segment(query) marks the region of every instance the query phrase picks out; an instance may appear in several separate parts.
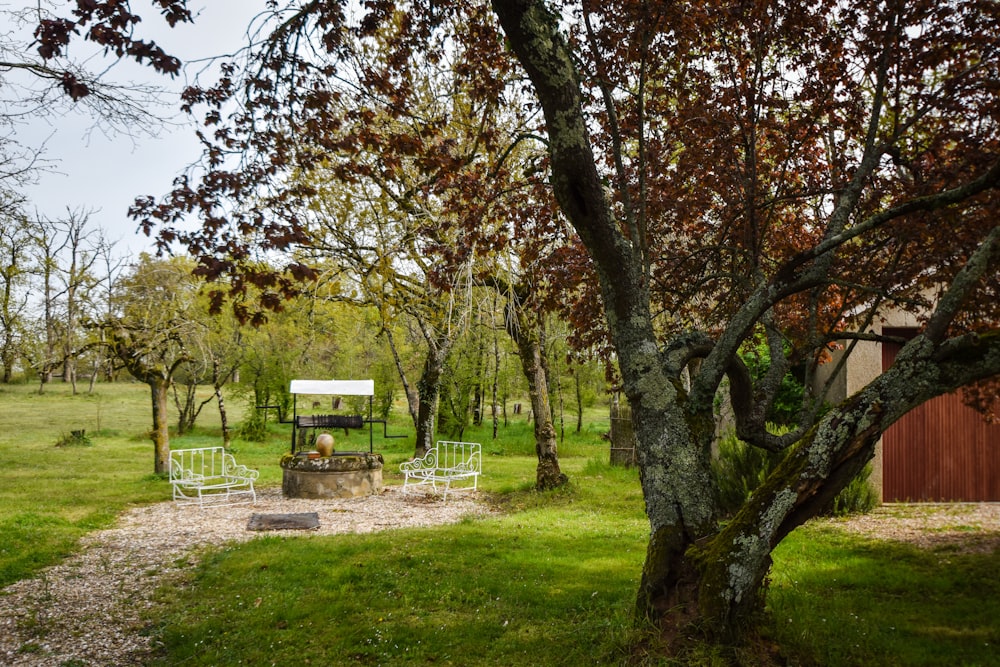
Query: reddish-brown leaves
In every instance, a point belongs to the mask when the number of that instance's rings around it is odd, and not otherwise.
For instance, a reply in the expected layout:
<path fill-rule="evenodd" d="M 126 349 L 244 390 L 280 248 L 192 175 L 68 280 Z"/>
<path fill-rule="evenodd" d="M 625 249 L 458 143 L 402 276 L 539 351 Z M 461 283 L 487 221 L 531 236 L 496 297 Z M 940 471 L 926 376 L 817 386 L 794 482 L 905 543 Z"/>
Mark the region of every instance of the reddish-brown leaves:
<path fill-rule="evenodd" d="M 161 73 L 173 75 L 179 71 L 181 61 L 167 53 L 154 43 L 135 38 L 132 33 L 142 17 L 132 12 L 130 3 L 124 0 L 77 0 L 71 12 L 74 18 L 42 18 L 34 33 L 39 54 L 43 59 L 48 60 L 65 55 L 65 50 L 74 35 L 82 35 L 83 39 L 104 47 L 106 51 L 118 57 L 126 56 L 144 64 L 148 64 Z M 191 21 L 191 16 L 184 0 L 156 0 L 166 21 L 172 26 L 180 22 Z M 75 100 L 90 94 L 89 89 L 81 84 L 69 84 L 65 81 L 70 74 L 63 74 L 63 90 Z M 82 34 L 80 28 L 87 28 Z"/>
<path fill-rule="evenodd" d="M 719 330 L 757 288 L 774 281 L 790 284 L 822 265 L 822 273 L 774 308 L 789 339 L 821 352 L 835 332 L 863 323 L 869 308 L 886 303 L 917 311 L 923 291 L 952 277 L 998 217 L 995 188 L 959 205 L 914 211 L 852 236 L 850 232 L 902 204 L 958 186 L 987 171 L 1000 152 L 1000 5 L 983 0 L 880 2 L 777 2 L 589 0 L 562 8 L 578 61 L 592 142 L 616 217 L 641 256 L 654 308 L 665 329 L 679 325 Z M 392 200 L 391 214 L 405 218 L 422 209 L 436 213 L 413 228 L 444 286 L 448 269 L 518 240 L 519 264 L 538 275 L 551 303 L 562 303 L 592 345 L 603 332 L 599 298 L 586 257 L 565 245 L 567 233 L 543 183 L 547 162 L 528 150 L 507 150 L 526 135 L 544 136 L 536 104 L 517 82 L 518 72 L 486 2 L 366 0 L 356 17 L 345 16 L 340 3 L 316 3 L 283 23 L 247 61 L 228 65 L 217 85 L 184 91 L 184 109 L 203 114 L 205 163 L 196 180 L 180 180 L 166 199 L 138 201 L 133 213 L 165 243 L 180 241 L 197 254 L 213 254 L 209 274 L 232 277 L 234 288 L 258 283 L 278 294 L 284 289 L 247 270 L 244 260 L 256 251 L 289 251 L 312 238 L 308 208 L 330 178 L 347 188 L 373 187 Z M 87 38 L 171 72 L 154 45 L 125 38 L 134 17 L 126 2 L 78 2 L 73 19 L 41 23 L 38 48 L 57 55 L 84 25 Z M 997 320 L 996 279 L 986 281 L 956 326 L 973 329 Z M 158 0 L 169 21 L 188 20 L 181 1 Z M 810 253 L 819 242 L 833 238 L 836 252 L 820 258 Z M 277 271 L 293 281 L 311 276 L 290 266 Z M 178 223 L 194 215 L 202 228 L 193 232 Z"/>

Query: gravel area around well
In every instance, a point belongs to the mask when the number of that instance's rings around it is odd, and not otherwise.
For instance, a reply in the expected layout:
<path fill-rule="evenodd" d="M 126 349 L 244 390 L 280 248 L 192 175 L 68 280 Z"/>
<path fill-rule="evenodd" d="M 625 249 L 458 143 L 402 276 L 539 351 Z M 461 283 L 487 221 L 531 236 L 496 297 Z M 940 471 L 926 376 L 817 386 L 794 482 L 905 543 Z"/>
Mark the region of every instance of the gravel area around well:
<path fill-rule="evenodd" d="M 425 526 L 456 522 L 467 516 L 488 514 L 489 508 L 470 494 L 452 494 L 446 502 L 437 497 L 415 494 L 405 495 L 391 486 L 379 495 L 347 499 L 313 500 L 285 499 L 278 488 L 259 491 L 257 504 L 202 509 L 165 502 L 124 512 L 115 528 L 94 532 L 84 539 L 80 550 L 61 564 L 44 569 L 35 578 L 19 581 L 0 591 L 0 665 L 41 667 L 69 665 L 119 666 L 144 664 L 155 649 L 143 628 L 157 587 L 193 564 L 199 547 L 252 539 L 264 535 L 279 535 L 297 539 L 342 533 L 363 533 L 404 527 Z M 317 530 L 251 531 L 246 529 L 252 514 L 286 514 L 317 512 L 320 525 Z"/>
<path fill-rule="evenodd" d="M 453 495 L 445 502 L 433 496 L 405 495 L 391 486 L 378 496 L 336 500 L 307 500 L 285 499 L 278 488 L 260 491 L 257 504 L 204 509 L 177 506 L 169 501 L 124 512 L 115 528 L 88 534 L 78 552 L 60 564 L 43 570 L 34 578 L 17 582 L 0 592 L 0 664 L 13 667 L 102 666 L 143 665 L 156 649 L 144 629 L 157 587 L 194 565 L 200 547 L 253 539 L 262 535 L 281 535 L 297 539 L 340 533 L 357 533 L 458 522 L 464 516 L 489 514 L 488 505 L 471 495 Z M 1000 548 L 1000 504 L 886 505 L 869 514 L 845 519 L 823 519 L 830 526 L 875 538 L 908 542 L 923 548 L 967 552 L 989 552 Z M 252 514 L 280 514 L 317 512 L 321 527 L 308 531 L 247 531 Z"/>

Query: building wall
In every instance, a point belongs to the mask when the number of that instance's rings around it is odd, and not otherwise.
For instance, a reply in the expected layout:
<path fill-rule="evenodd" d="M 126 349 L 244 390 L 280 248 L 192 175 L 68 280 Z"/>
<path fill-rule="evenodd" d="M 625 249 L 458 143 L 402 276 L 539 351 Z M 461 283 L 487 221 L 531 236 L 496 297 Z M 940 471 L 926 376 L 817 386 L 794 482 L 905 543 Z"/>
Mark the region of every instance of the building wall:
<path fill-rule="evenodd" d="M 820 366 L 817 372 L 815 388 L 818 392 L 833 375 L 826 399 L 830 404 L 837 404 L 859 391 L 875 379 L 882 371 L 882 347 L 880 343 L 869 341 L 857 341 L 848 362 L 836 373 L 839 363 L 851 342 L 844 341 L 841 349 L 833 352 L 831 361 Z M 914 314 L 897 311 L 888 311 L 880 320 L 873 323 L 870 332 L 880 336 L 884 328 L 916 328 L 920 324 Z M 882 444 L 880 439 L 872 463 L 873 471 L 871 477 L 872 483 L 882 501 L 883 481 L 884 474 Z"/>

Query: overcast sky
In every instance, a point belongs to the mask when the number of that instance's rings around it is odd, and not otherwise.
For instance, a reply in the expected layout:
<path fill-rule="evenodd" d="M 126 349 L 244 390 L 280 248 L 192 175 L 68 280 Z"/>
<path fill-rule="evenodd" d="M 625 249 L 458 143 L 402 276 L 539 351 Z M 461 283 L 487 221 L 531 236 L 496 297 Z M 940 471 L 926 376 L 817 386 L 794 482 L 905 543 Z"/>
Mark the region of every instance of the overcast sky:
<path fill-rule="evenodd" d="M 26 188 L 31 210 L 51 218 L 63 216 L 67 208 L 100 210 L 91 217 L 92 224 L 103 229 L 107 238 L 116 242 L 120 254 L 133 254 L 152 247 L 150 240 L 136 230 L 137 224 L 126 216 L 128 208 L 137 195 L 161 196 L 169 191 L 173 178 L 200 155 L 191 127 L 162 129 L 156 138 L 116 136 L 107 137 L 98 132 L 88 132 L 92 123 L 86 116 L 71 113 L 24 129 L 24 143 L 45 141 L 45 157 L 53 162 L 54 173 L 43 174 L 37 184 Z M 185 62 L 233 51 L 244 42 L 248 24 L 263 6 L 265 0 L 191 0 L 188 7 L 198 15 L 195 23 L 170 29 L 154 10 L 140 26 L 143 39 L 152 39 Z M 149 81 L 171 86 L 176 93 L 183 86 L 183 76 L 173 80 L 155 73 L 151 68 L 113 68 L 111 78 L 144 76 Z M 176 103 L 164 112 L 176 113 Z"/>

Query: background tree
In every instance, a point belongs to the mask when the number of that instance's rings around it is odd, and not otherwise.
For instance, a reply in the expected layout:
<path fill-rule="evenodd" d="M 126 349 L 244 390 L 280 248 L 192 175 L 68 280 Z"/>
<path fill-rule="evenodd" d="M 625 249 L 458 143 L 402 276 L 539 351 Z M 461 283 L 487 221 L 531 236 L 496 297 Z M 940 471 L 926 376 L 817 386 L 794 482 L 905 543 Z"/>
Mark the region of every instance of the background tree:
<path fill-rule="evenodd" d="M 63 381 L 71 383 L 76 394 L 78 333 L 80 329 L 81 316 L 86 314 L 88 293 L 96 286 L 97 278 L 92 271 L 107 246 L 99 228 L 95 228 L 91 222 L 92 211 L 80 209 L 68 209 L 65 219 L 47 223 L 56 226 L 65 240 L 58 277 L 62 299 L 62 337 Z"/>
<path fill-rule="evenodd" d="M 14 369 L 22 354 L 22 342 L 28 330 L 27 321 L 29 310 L 29 292 L 30 278 L 29 269 L 31 238 L 30 227 L 27 217 L 16 202 L 7 200 L 0 204 L 0 279 L 0 345 L 0 363 L 2 367 L 2 382 L 6 384 L 12 381 Z"/>
<path fill-rule="evenodd" d="M 340 54 L 335 63 L 314 58 L 317 45 L 294 36 L 339 21 L 340 8 L 312 6 L 307 12 L 294 5 L 274 11 L 269 47 L 251 52 L 241 70 L 231 65 L 217 87 L 188 89 L 185 107 L 207 106 L 206 124 L 219 130 L 200 136 L 205 146 L 204 177 L 196 181 L 184 177 L 162 203 L 147 197 L 136 203 L 134 215 L 161 222 L 160 243 L 182 242 L 200 260 L 199 274 L 212 278 L 226 277 L 236 299 L 255 289 L 264 308 L 281 308 L 281 299 L 296 294 L 301 280 L 313 280 L 330 263 L 354 273 L 354 279 L 381 308 L 404 306 L 422 333 L 428 354 L 413 396 L 418 455 L 432 443 L 442 369 L 464 317 L 463 296 L 454 294 L 478 257 L 494 251 L 508 241 L 509 229 L 502 217 L 518 203 L 508 195 L 525 169 L 535 168 L 512 158 L 528 127 L 512 100 L 516 95 L 500 40 L 484 41 L 476 30 L 487 7 L 479 5 L 470 15 L 450 10 L 431 20 L 385 4 L 385 20 L 358 23 L 354 29 L 329 33 L 327 46 Z M 223 247 L 208 228 L 191 232 L 173 226 L 173 220 L 191 213 L 227 227 Z M 251 260 L 255 248 L 285 252 L 286 265 L 277 269 Z M 224 103 L 244 93 L 248 96 L 222 126 Z M 423 33 L 428 49 L 412 49 L 414 36 Z M 549 463 L 556 453 L 548 442 L 540 449 Z M 424 31 L 439 21 L 453 29 Z M 263 319 L 237 305 L 243 317 Z"/>
<path fill-rule="evenodd" d="M 98 321 L 109 321 L 115 314 L 115 305 L 118 283 L 127 267 L 125 258 L 115 255 L 113 245 L 106 243 L 98 246 L 95 273 L 98 281 L 87 294 L 91 304 L 92 319 Z M 106 346 L 96 345 L 91 348 L 92 362 L 90 384 L 88 391 L 92 391 L 99 375 L 106 381 L 112 381 L 115 376 L 115 363 Z M 97 334 L 100 343 L 103 331 L 98 329 Z"/>
<path fill-rule="evenodd" d="M 43 393 L 45 385 L 51 380 L 53 372 L 64 363 L 66 348 L 61 345 L 61 336 L 66 330 L 60 318 L 60 299 L 62 292 L 59 278 L 62 270 L 62 257 L 69 240 L 54 223 L 48 220 L 36 219 L 32 225 L 33 272 L 40 289 L 40 301 L 41 315 L 36 324 L 35 344 L 30 349 L 25 347 L 25 355 L 39 379 L 39 393 Z"/>
<path fill-rule="evenodd" d="M 273 414 L 262 406 L 272 406 L 275 418 L 281 419 L 292 412 L 292 400 L 289 392 L 291 380 L 301 376 L 303 352 L 302 343 L 309 336 L 303 336 L 304 325 L 295 319 L 302 311 L 301 304 L 293 302 L 288 309 L 272 315 L 266 323 L 247 329 L 244 333 L 242 347 L 243 351 L 239 384 L 244 394 L 246 416 L 240 430 L 240 437 L 261 441 L 266 435 L 266 420 Z"/>
<path fill-rule="evenodd" d="M 222 389 L 238 377 L 239 369 L 243 359 L 243 333 L 232 317 L 211 317 L 210 321 L 213 325 L 209 331 L 205 352 L 208 357 L 209 369 L 207 375 L 218 410 L 224 447 L 228 449 L 231 445 L 232 433 L 226 401 Z"/>
<path fill-rule="evenodd" d="M 538 312 L 531 286 L 525 281 L 510 285 L 497 278 L 493 280 L 505 297 L 503 318 L 506 331 L 514 342 L 527 384 L 532 416 L 538 463 L 536 471 L 536 489 L 547 490 L 566 484 L 568 479 L 559 466 L 557 437 L 550 400 L 550 387 L 548 367 L 546 357 L 544 315 Z"/>
<path fill-rule="evenodd" d="M 243 331 L 231 312 L 212 314 L 210 310 L 210 302 L 203 289 L 196 296 L 189 311 L 192 322 L 184 346 L 190 358 L 179 367 L 173 378 L 172 390 L 178 417 L 177 432 L 181 435 L 191 430 L 204 407 L 214 401 L 219 412 L 224 446 L 228 448 L 231 440 L 231 431 L 225 399 L 222 390 L 238 372 L 243 359 Z M 205 385 L 210 386 L 213 392 L 208 396 L 199 395 L 198 388 Z"/>
<path fill-rule="evenodd" d="M 22 348 L 39 378 L 39 394 L 43 391 L 55 371 L 62 369 L 65 381 L 72 383 L 76 392 L 75 377 L 76 357 L 82 346 L 79 335 L 81 317 L 87 304 L 84 296 L 95 283 L 96 278 L 91 270 L 106 244 L 99 228 L 94 226 L 89 211 L 67 209 L 66 217 L 55 219 L 39 217 L 30 222 L 30 239 L 31 265 L 38 298 L 36 307 L 41 310 L 35 326 L 34 344 Z"/>
<path fill-rule="evenodd" d="M 446 272 L 435 266 L 426 246 L 412 230 L 409 212 L 395 213 L 379 206 L 386 203 L 379 192 L 373 201 L 360 192 L 360 201 L 354 204 L 349 192 L 341 191 L 335 205 L 330 205 L 331 196 L 320 197 L 314 203 L 318 216 L 313 252 L 323 258 L 334 258 L 339 268 L 323 273 L 322 282 L 334 282 L 334 276 L 341 274 L 344 285 L 339 298 L 354 301 L 358 306 L 371 305 L 378 311 L 387 330 L 391 327 L 390 322 L 401 317 L 411 322 L 422 343 L 424 359 L 414 391 L 406 393 L 416 433 L 415 455 L 419 456 L 433 445 L 442 373 L 455 341 L 466 325 L 469 308 L 462 295 L 471 289 L 467 268 Z M 411 383 L 400 365 L 401 379 L 405 386 Z"/>
<path fill-rule="evenodd" d="M 154 472 L 162 474 L 169 470 L 169 391 L 175 372 L 192 358 L 187 348 L 187 342 L 193 338 L 192 331 L 198 327 L 193 311 L 200 283 L 191 275 L 192 263 L 182 258 L 158 261 L 143 253 L 129 275 L 123 278 L 119 286 L 116 316 L 94 324 L 103 331 L 105 343 L 120 363 L 134 378 L 150 386 L 153 425 L 149 434 L 154 446 Z"/>

